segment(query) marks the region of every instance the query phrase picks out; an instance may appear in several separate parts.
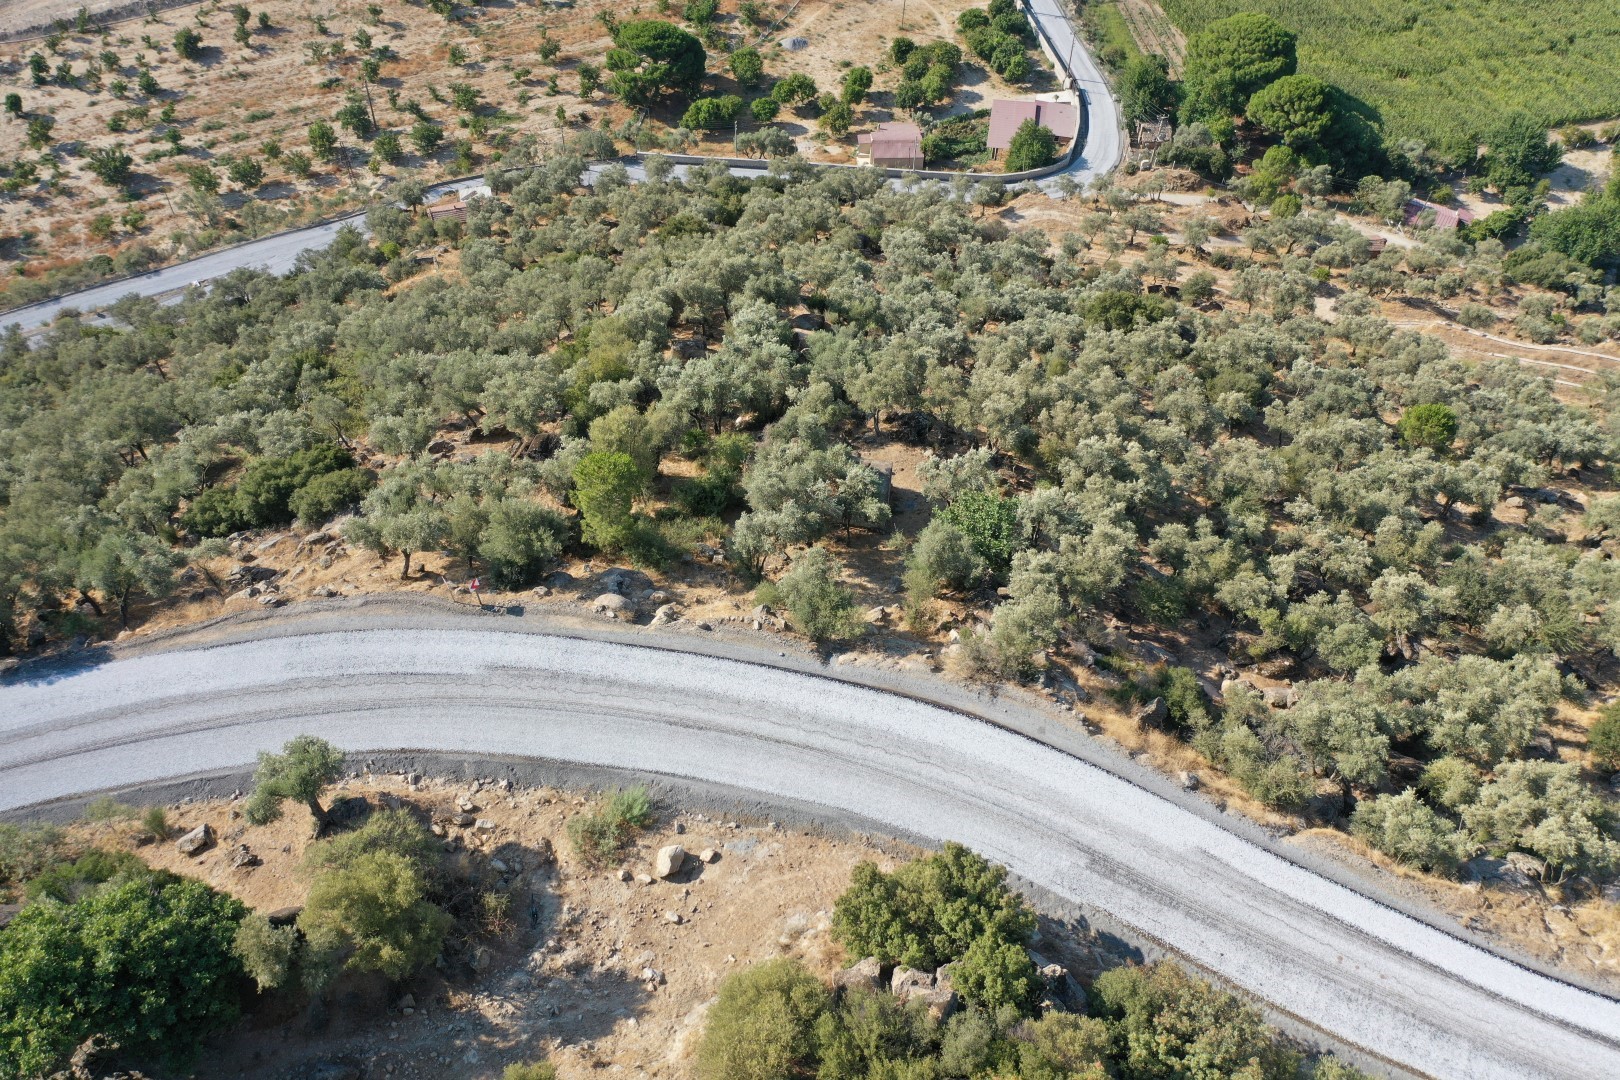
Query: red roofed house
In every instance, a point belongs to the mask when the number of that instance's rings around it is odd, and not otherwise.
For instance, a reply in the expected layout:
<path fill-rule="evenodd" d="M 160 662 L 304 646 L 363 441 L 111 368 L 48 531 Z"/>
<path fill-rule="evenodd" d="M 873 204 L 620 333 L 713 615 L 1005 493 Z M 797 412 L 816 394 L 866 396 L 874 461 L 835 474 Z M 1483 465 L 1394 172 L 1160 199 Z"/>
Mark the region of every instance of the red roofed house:
<path fill-rule="evenodd" d="M 1424 213 L 1432 211 L 1434 215 L 1434 228 L 1444 230 L 1453 230 L 1473 222 L 1475 217 L 1467 209 L 1453 209 L 1417 199 L 1412 199 L 1406 204 L 1404 219 L 1407 227 L 1415 227 Z"/>
<path fill-rule="evenodd" d="M 1014 134 L 1025 121 L 1033 120 L 1053 133 L 1057 140 L 1059 151 L 1063 153 L 1078 133 L 1078 111 L 1074 103 L 1059 101 L 1018 100 L 997 100 L 992 103 L 987 144 L 993 158 L 999 158 L 1009 145 Z"/>
<path fill-rule="evenodd" d="M 857 154 L 866 154 L 872 166 L 883 168 L 921 169 L 924 161 L 921 145 L 922 134 L 919 126 L 909 123 L 891 122 L 880 124 L 874 132 L 859 134 L 857 138 Z"/>

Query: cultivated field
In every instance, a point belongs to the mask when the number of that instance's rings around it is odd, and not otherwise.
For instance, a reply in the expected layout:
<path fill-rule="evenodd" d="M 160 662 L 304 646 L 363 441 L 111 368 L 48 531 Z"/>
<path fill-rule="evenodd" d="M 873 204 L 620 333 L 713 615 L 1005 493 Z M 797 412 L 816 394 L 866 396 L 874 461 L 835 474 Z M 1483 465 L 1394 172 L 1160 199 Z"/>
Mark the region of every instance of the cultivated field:
<path fill-rule="evenodd" d="M 1242 11 L 1263 11 L 1299 33 L 1300 69 L 1338 85 L 1380 111 L 1387 134 L 1437 141 L 1460 132 L 1477 135 L 1512 110 L 1527 110 L 1548 126 L 1620 115 L 1620 7 L 1608 0 L 1522 0 L 1509 4 L 1487 0 L 1162 0 L 1163 11 L 1188 35 L 1212 21 Z"/>

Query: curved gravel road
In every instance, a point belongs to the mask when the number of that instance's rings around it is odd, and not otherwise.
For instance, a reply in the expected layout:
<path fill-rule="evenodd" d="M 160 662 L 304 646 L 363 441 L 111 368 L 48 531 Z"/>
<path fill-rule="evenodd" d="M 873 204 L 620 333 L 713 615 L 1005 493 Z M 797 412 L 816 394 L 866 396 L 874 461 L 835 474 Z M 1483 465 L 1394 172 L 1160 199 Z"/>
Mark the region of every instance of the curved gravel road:
<path fill-rule="evenodd" d="M 317 732 L 351 751 L 406 749 L 539 757 L 709 782 L 853 814 L 903 833 L 962 841 L 1062 898 L 1095 906 L 1305 1022 L 1421 1075 L 1480 1079 L 1620 1077 L 1620 1003 L 1521 968 L 1308 871 L 1159 796 L 1074 758 L 960 713 L 814 675 L 627 644 L 483 629 L 394 628 L 305 633 L 159 652 L 0 686 L 0 811 L 70 795 L 243 765 L 297 733 Z"/>

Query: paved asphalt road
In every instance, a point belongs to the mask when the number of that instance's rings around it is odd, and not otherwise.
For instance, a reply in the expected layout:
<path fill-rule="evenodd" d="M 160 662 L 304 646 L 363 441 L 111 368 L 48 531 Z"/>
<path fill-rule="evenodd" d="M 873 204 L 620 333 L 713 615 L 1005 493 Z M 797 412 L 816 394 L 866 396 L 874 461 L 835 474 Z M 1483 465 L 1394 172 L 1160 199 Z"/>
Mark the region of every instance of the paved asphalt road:
<path fill-rule="evenodd" d="M 345 223 L 361 224 L 361 214 L 341 220 L 243 243 L 134 278 L 112 282 L 0 314 L 0 330 L 15 323 L 28 333 L 49 325 L 66 308 L 87 312 L 99 310 L 132 293 L 149 297 L 176 297 L 190 285 L 205 282 L 241 268 L 256 268 L 280 274 L 290 271 L 303 251 L 325 249 Z M 1079 42 L 1059 0 L 1028 0 L 1030 13 L 1038 21 L 1062 64 L 1069 67 L 1086 103 L 1087 143 L 1064 173 L 1083 185 L 1117 167 L 1124 151 L 1117 105 L 1088 50 Z M 475 178 L 430 188 L 430 199 L 451 191 L 471 191 L 483 185 Z M 731 169 L 735 175 L 758 176 L 764 167 Z M 1055 192 L 1057 176 L 1040 181 L 1044 190 Z M 645 178 L 640 166 L 628 166 L 633 181 Z M 676 167 L 677 174 L 685 174 L 685 166 Z"/>
<path fill-rule="evenodd" d="M 961 840 L 1062 898 L 1095 906 L 1311 1025 L 1421 1074 L 1472 1080 L 1620 1077 L 1620 1004 L 1519 967 L 1278 857 L 1190 810 L 1072 757 L 959 713 L 813 675 L 626 644 L 491 630 L 487 622 L 443 621 L 417 630 L 358 612 L 319 623 L 330 631 L 312 634 L 304 623 L 254 633 L 285 634 L 139 655 L 77 672 L 0 685 L 0 811 L 83 792 L 244 765 L 297 733 L 317 732 L 350 751 L 414 750 L 527 756 L 709 782 L 853 815 L 904 834 Z"/>

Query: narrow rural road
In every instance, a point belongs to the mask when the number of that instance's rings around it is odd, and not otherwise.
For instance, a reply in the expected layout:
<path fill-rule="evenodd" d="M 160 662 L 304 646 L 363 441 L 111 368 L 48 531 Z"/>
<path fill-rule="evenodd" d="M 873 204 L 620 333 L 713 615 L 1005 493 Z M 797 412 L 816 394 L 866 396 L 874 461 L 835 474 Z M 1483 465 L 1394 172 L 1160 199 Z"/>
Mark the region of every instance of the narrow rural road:
<path fill-rule="evenodd" d="M 105 308 L 126 296 L 172 297 L 190 286 L 213 280 L 237 269 L 252 268 L 282 274 L 292 271 L 300 254 L 329 246 L 343 225 L 363 225 L 363 214 L 249 241 L 131 278 L 117 280 L 0 313 L 0 331 L 14 324 L 27 334 L 51 324 L 66 309 L 89 313 Z M 1063 173 L 1083 185 L 1116 168 L 1124 151 L 1118 106 L 1088 50 L 1081 43 L 1061 0 L 1025 0 L 1029 14 L 1038 24 L 1082 94 L 1087 120 L 1086 144 Z M 452 181 L 429 189 L 429 201 L 451 192 L 469 192 L 483 186 L 481 178 Z M 756 178 L 769 167 L 764 160 L 758 166 L 731 167 L 732 174 Z M 1040 181 L 1042 190 L 1056 192 L 1057 175 Z M 628 165 L 633 182 L 646 178 L 639 164 Z M 824 168 L 849 168 L 841 164 L 815 163 Z M 612 163 L 592 165 L 592 175 Z M 676 166 L 676 174 L 684 175 L 686 166 Z"/>
<path fill-rule="evenodd" d="M 1062 752 L 961 713 L 807 673 L 629 644 L 491 629 L 494 618 L 436 619 L 422 629 L 357 612 L 244 632 L 263 636 L 146 653 L 77 671 L 8 680 L 0 689 L 0 811 L 86 792 L 241 766 L 298 733 L 316 732 L 350 751 L 412 750 L 526 756 L 725 785 L 915 836 L 962 841 L 1060 897 L 1097 907 L 1310 1025 L 1422 1075 L 1473 1080 L 1620 1077 L 1620 1004 L 1513 964 L 1279 857 L 1191 810 Z"/>

